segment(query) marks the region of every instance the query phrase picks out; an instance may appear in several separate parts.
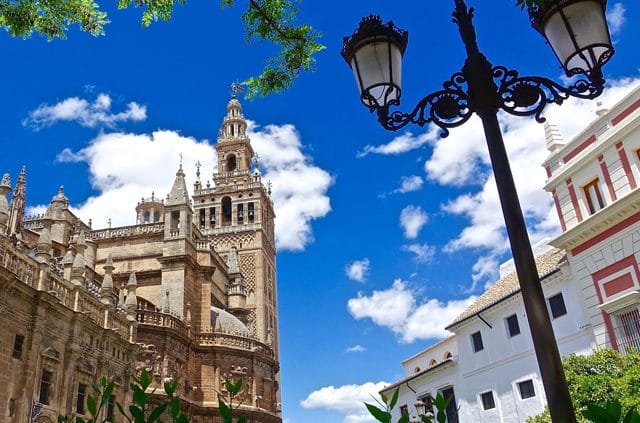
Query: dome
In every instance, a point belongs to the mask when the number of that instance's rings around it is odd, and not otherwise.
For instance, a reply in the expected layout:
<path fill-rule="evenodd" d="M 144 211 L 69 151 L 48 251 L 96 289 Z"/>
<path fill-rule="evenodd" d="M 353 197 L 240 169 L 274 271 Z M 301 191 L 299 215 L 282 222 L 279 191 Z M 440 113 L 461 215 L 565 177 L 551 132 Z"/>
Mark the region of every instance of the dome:
<path fill-rule="evenodd" d="M 214 307 L 211 307 L 211 320 L 214 331 L 218 331 L 250 338 L 252 335 L 250 330 L 238 318 L 226 311 L 222 309 Z"/>

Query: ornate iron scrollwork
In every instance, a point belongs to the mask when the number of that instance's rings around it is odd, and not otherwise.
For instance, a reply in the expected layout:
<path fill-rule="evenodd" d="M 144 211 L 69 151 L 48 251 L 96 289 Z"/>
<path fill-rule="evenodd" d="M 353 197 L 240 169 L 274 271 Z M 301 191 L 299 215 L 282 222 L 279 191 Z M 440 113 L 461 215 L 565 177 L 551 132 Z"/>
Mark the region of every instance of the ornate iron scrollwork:
<path fill-rule="evenodd" d="M 508 113 L 519 116 L 534 116 L 537 122 L 542 123 L 546 120 L 541 115 L 546 105 L 552 103 L 560 104 L 571 96 L 584 99 L 592 99 L 600 95 L 604 88 L 604 82 L 600 80 L 578 79 L 572 85 L 565 87 L 554 81 L 543 77 L 531 76 L 519 77 L 518 72 L 514 70 L 510 70 L 502 66 L 496 66 L 492 68 L 493 76 L 497 83 L 498 89 L 497 93 L 500 101 L 500 107 Z"/>
<path fill-rule="evenodd" d="M 395 101 L 386 106 L 374 107 L 371 111 L 376 111 L 378 115 L 378 120 L 385 129 L 396 131 L 411 123 L 416 124 L 422 127 L 429 123 L 433 123 L 441 128 L 441 137 L 447 137 L 449 133 L 448 128 L 460 126 L 468 120 L 473 112 L 471 99 L 463 87 L 467 82 L 463 74 L 459 72 L 453 75 L 451 79 L 443 84 L 443 89 L 430 94 L 423 98 L 411 112 L 407 113 L 399 111 L 389 111 L 389 106 L 399 104 Z"/>

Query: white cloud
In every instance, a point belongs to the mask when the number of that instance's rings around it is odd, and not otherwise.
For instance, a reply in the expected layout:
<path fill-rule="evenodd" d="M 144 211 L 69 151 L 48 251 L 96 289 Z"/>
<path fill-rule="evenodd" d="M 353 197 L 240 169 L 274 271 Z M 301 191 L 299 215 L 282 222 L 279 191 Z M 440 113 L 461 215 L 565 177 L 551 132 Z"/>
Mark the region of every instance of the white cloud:
<path fill-rule="evenodd" d="M 398 155 L 419 148 L 436 139 L 439 130 L 432 129 L 426 133 L 416 136 L 414 136 L 411 132 L 407 132 L 394 138 L 393 140 L 386 144 L 378 145 L 377 146 L 369 145 L 365 146 L 363 150 L 357 153 L 357 157 L 361 158 L 371 153 L 386 155 Z"/>
<path fill-rule="evenodd" d="M 609 10 L 606 14 L 607 21 L 612 36 L 615 36 L 619 34 L 623 26 L 626 21 L 626 9 L 622 3 L 616 3 L 609 7 Z"/>
<path fill-rule="evenodd" d="M 475 300 L 475 295 L 462 300 L 450 300 L 445 303 L 435 299 L 427 299 L 421 304 L 417 306 L 416 293 L 407 288 L 407 284 L 398 278 L 389 289 L 374 292 L 369 296 L 359 293 L 356 298 L 349 299 L 347 305 L 349 311 L 353 317 L 359 320 L 369 318 L 377 325 L 389 328 L 400 338 L 401 342 L 410 343 L 418 339 L 441 339 L 452 335 L 444 328 L 449 324 Z"/>
<path fill-rule="evenodd" d="M 108 94 L 102 93 L 92 102 L 76 97 L 68 98 L 52 105 L 43 104 L 34 110 L 30 112 L 28 117 L 23 120 L 22 124 L 37 130 L 50 126 L 60 121 L 74 121 L 85 127 L 95 127 L 101 125 L 112 127 L 118 122 L 131 121 L 141 121 L 146 119 L 146 106 L 133 102 L 128 103 L 126 109 L 121 112 L 115 113 L 111 111 L 112 100 Z"/>
<path fill-rule="evenodd" d="M 465 217 L 468 223 L 455 238 L 447 244 L 444 251 L 453 252 L 469 249 L 477 249 L 483 255 L 474 266 L 474 284 L 496 275 L 497 267 L 494 262 L 509 249 L 494 178 L 491 172 L 484 136 L 478 118 L 473 118 L 467 124 L 452 130 L 449 138 L 435 141 L 433 154 L 424 164 L 429 179 L 447 186 L 480 185 L 479 189 L 470 188 L 470 192 L 464 193 L 442 205 L 444 213 Z M 530 119 L 501 114 L 500 120 L 515 182 L 532 243 L 536 244 L 542 239 L 557 235 L 560 230 L 557 216 L 551 195 L 542 189 L 547 176 L 541 165 L 549 153 L 545 147 L 544 126 Z M 569 99 L 561 107 L 549 105 L 545 115 L 550 123 L 559 126 L 564 137 L 568 141 L 596 118 L 595 110 L 599 108 L 594 101 Z M 606 106 L 614 104 L 639 83 L 640 79 L 625 79 L 611 82 L 599 100 Z"/>
<path fill-rule="evenodd" d="M 400 225 L 403 229 L 405 237 L 409 239 L 415 239 L 422 228 L 428 222 L 428 216 L 424 210 L 419 206 L 409 205 L 402 210 L 399 219 Z"/>
<path fill-rule="evenodd" d="M 293 125 L 270 125 L 260 128 L 249 120 L 248 134 L 255 150 L 260 156 L 265 169 L 263 180 L 273 182 L 273 198 L 276 205 L 276 235 L 278 248 L 294 251 L 302 251 L 313 239 L 311 221 L 326 216 L 331 210 L 330 199 L 326 192 L 333 183 L 333 178 L 328 172 L 313 164 L 310 156 L 304 154 L 300 136 Z"/>
<path fill-rule="evenodd" d="M 413 244 L 403 245 L 401 250 L 405 251 L 410 252 L 414 254 L 414 260 L 419 263 L 426 263 L 432 260 L 435 254 L 435 247 L 431 246 L 427 244 L 411 243 Z"/>
<path fill-rule="evenodd" d="M 370 262 L 368 258 L 363 259 L 354 261 L 348 264 L 345 268 L 345 272 L 348 278 L 355 281 L 360 282 L 365 282 L 367 276 L 369 271 L 370 266 Z"/>
<path fill-rule="evenodd" d="M 403 176 L 399 187 L 395 189 L 388 193 L 384 193 L 379 195 L 379 197 L 383 198 L 390 194 L 401 194 L 405 193 L 418 191 L 423 187 L 424 181 L 422 177 L 415 175 L 409 176 Z"/>
<path fill-rule="evenodd" d="M 92 219 L 94 228 L 106 227 L 109 218 L 113 227 L 135 224 L 135 206 L 141 197 L 149 197 L 154 190 L 157 198 L 163 198 L 171 188 L 179 162 L 179 155 L 182 154 L 189 188 L 195 179 L 194 165 L 199 160 L 204 166 L 202 173 L 207 176 L 215 171 L 217 160 L 214 148 L 206 141 L 183 136 L 176 131 L 157 131 L 151 134 L 101 133 L 84 148 L 76 152 L 66 149 L 58 155 L 59 162 L 84 162 L 88 164 L 92 186 L 99 193 L 90 197 L 73 210 L 85 221 Z M 272 195 L 276 209 L 276 244 L 279 249 L 300 251 L 313 240 L 311 220 L 325 216 L 330 211 L 329 198 L 326 191 L 332 182 L 331 176 L 324 170 L 311 164 L 311 159 L 303 154 L 301 140 L 292 125 L 268 126 L 262 130 L 252 125 L 250 133 L 254 149 L 263 157 L 263 184 L 268 180 L 274 181 Z M 73 193 L 67 192 L 68 196 L 73 200 Z"/>
<path fill-rule="evenodd" d="M 354 345 L 347 348 L 346 351 L 347 352 L 349 353 L 354 352 L 364 352 L 368 349 L 367 348 L 363 346 L 358 344 L 359 345 Z"/>
<path fill-rule="evenodd" d="M 300 402 L 301 406 L 306 409 L 323 409 L 335 411 L 344 415 L 343 423 L 355 423 L 376 422 L 369 413 L 364 404 L 366 402 L 370 403 L 374 402 L 374 398 L 379 398 L 379 391 L 390 384 L 386 382 L 367 382 L 360 385 L 353 384 L 336 387 L 334 386 L 327 386 L 310 393 L 305 399 Z"/>

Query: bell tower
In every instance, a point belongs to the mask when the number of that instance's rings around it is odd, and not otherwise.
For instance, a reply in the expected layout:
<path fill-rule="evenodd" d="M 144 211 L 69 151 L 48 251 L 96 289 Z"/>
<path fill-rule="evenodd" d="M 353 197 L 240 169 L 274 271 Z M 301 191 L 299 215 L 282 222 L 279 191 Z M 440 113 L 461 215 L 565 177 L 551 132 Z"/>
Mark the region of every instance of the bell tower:
<path fill-rule="evenodd" d="M 247 325 L 259 340 L 271 345 L 277 353 L 278 348 L 275 246 L 274 231 L 274 208 L 270 194 L 263 184 L 258 167 L 257 159 L 247 134 L 247 123 L 242 113 L 242 107 L 235 94 L 235 90 L 228 104 L 215 147 L 218 158 L 217 172 L 212 174 L 213 186 L 207 181 L 204 186 L 199 178 L 194 185 L 194 218 L 200 231 L 207 236 L 223 259 L 228 262 L 229 255 L 236 255 L 237 265 L 244 281 L 246 317 Z M 234 289 L 230 285 L 228 295 Z M 236 305 L 226 304 L 232 308 Z"/>

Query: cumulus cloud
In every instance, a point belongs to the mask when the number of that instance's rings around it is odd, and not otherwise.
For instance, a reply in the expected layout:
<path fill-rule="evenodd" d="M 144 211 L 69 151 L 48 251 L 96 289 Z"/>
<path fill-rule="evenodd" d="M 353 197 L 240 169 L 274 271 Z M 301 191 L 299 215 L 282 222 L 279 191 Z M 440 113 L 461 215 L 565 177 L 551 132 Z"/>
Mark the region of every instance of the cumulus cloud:
<path fill-rule="evenodd" d="M 404 236 L 409 239 L 415 239 L 422 228 L 428 222 L 428 214 L 419 206 L 409 205 L 402 210 L 399 218 L 400 224 L 404 232 Z"/>
<path fill-rule="evenodd" d="M 354 352 L 364 352 L 368 349 L 367 348 L 363 346 L 358 344 L 359 345 L 354 345 L 347 348 L 346 351 L 347 352 L 349 353 Z"/>
<path fill-rule="evenodd" d="M 133 102 L 128 103 L 125 110 L 117 113 L 111 111 L 112 99 L 108 94 L 100 93 L 93 102 L 77 97 L 68 98 L 52 105 L 46 104 L 42 104 L 29 113 L 28 117 L 23 120 L 22 125 L 38 130 L 52 125 L 61 121 L 76 122 L 82 126 L 89 127 L 103 126 L 110 127 L 114 127 L 116 123 L 128 121 L 141 121 L 146 119 L 146 106 Z"/>
<path fill-rule="evenodd" d="M 414 260 L 419 263 L 425 263 L 430 262 L 433 258 L 435 254 L 435 247 L 431 246 L 427 244 L 412 243 L 412 244 L 403 245 L 402 248 L 403 251 L 409 252 L 414 254 Z"/>
<path fill-rule="evenodd" d="M 615 36 L 619 34 L 623 26 L 626 21 L 626 9 L 622 3 L 616 3 L 607 9 L 609 9 L 606 14 L 607 21 L 612 36 Z"/>
<path fill-rule="evenodd" d="M 209 175 L 216 171 L 217 161 L 215 150 L 207 141 L 184 136 L 175 131 L 156 131 L 151 134 L 101 133 L 84 148 L 76 152 L 66 149 L 57 156 L 59 162 L 84 162 L 88 165 L 92 186 L 98 193 L 75 207 L 74 211 L 85 221 L 92 219 L 94 227 L 105 227 L 110 218 L 114 227 L 135 224 L 134 207 L 141 197 L 150 197 L 154 190 L 156 197 L 163 198 L 171 188 L 179 162 L 179 154 L 183 157 L 188 186 L 195 180 L 195 163 L 199 161 L 204 164 L 203 175 Z M 313 240 L 311 221 L 324 216 L 330 211 L 329 198 L 326 191 L 332 182 L 331 176 L 325 171 L 313 165 L 310 158 L 303 154 L 301 140 L 292 125 L 268 126 L 262 130 L 252 124 L 250 135 L 255 150 L 263 157 L 263 182 L 273 181 L 273 197 L 276 208 L 276 244 L 279 249 L 300 251 Z M 67 193 L 69 197 L 73 200 L 73 193 Z"/>
<path fill-rule="evenodd" d="M 355 281 L 360 282 L 365 282 L 366 278 L 368 275 L 370 264 L 368 257 L 363 259 L 354 261 L 348 264 L 345 268 L 345 272 L 348 278 Z"/>
<path fill-rule="evenodd" d="M 418 191 L 423 187 L 424 181 L 422 177 L 417 175 L 413 175 L 409 176 L 403 176 L 401 179 L 400 186 L 388 193 L 382 193 L 379 197 L 383 198 L 390 194 L 401 194 L 405 193 Z"/>
<path fill-rule="evenodd" d="M 469 223 L 445 246 L 445 251 L 454 252 L 469 249 L 480 251 L 482 255 L 473 269 L 474 284 L 491 277 L 495 277 L 497 273 L 497 261 L 509 248 L 494 178 L 491 171 L 483 133 L 478 119 L 473 118 L 469 123 L 453 130 L 448 138 L 435 141 L 433 145 L 433 155 L 425 162 L 425 169 L 429 179 L 440 184 L 450 186 L 469 186 L 469 191 L 444 203 L 441 208 L 445 213 L 466 218 Z M 546 174 L 541 165 L 549 153 L 546 149 L 543 126 L 533 120 L 502 114 L 499 119 L 504 132 L 505 143 L 524 215 L 527 221 L 531 240 L 534 245 L 544 238 L 557 235 L 560 230 L 557 216 L 551 195 L 543 190 Z M 569 99 L 561 107 L 550 105 L 545 114 L 549 123 L 557 125 L 567 141 L 577 134 L 596 118 L 595 111 L 598 107 L 595 102 L 583 100 Z M 614 104 L 640 83 L 640 79 L 625 79 L 612 82 L 600 99 L 605 106 Z"/>
<path fill-rule="evenodd" d="M 377 146 L 369 145 L 365 146 L 363 150 L 357 153 L 358 158 L 364 157 L 372 153 L 386 155 L 397 155 L 405 153 L 412 150 L 417 149 L 436 139 L 438 135 L 438 130 L 432 129 L 426 133 L 416 136 L 414 136 L 411 132 L 407 132 L 394 138 L 393 140 L 386 144 L 378 145 Z"/>
<path fill-rule="evenodd" d="M 419 305 L 416 298 L 417 294 L 408 288 L 405 282 L 397 278 L 389 289 L 374 291 L 369 296 L 360 292 L 356 298 L 349 299 L 347 304 L 348 310 L 353 317 L 358 320 L 367 318 L 377 325 L 391 329 L 400 338 L 400 342 L 411 343 L 418 339 L 442 339 L 451 335 L 445 328 L 476 299 L 475 295 L 461 300 L 450 300 L 445 303 L 435 299 L 427 299 Z"/>
<path fill-rule="evenodd" d="M 276 205 L 276 236 L 278 248 L 293 251 L 302 251 L 309 243 L 313 242 L 312 220 L 324 217 L 331 211 L 330 199 L 326 192 L 333 183 L 333 178 L 328 172 L 313 164 L 310 156 L 304 154 L 300 136 L 293 125 L 268 125 L 263 128 L 258 127 L 254 122 L 249 122 L 248 131 L 254 150 L 260 155 L 265 171 L 262 179 L 273 182 L 273 191 L 272 196 Z"/>
<path fill-rule="evenodd" d="M 327 386 L 310 393 L 305 399 L 300 402 L 301 406 L 306 409 L 323 409 L 335 411 L 343 415 L 343 423 L 362 423 L 375 421 L 364 406 L 364 402 L 372 402 L 372 397 L 378 398 L 380 390 L 389 385 L 387 382 L 367 382 L 360 385 Z"/>

